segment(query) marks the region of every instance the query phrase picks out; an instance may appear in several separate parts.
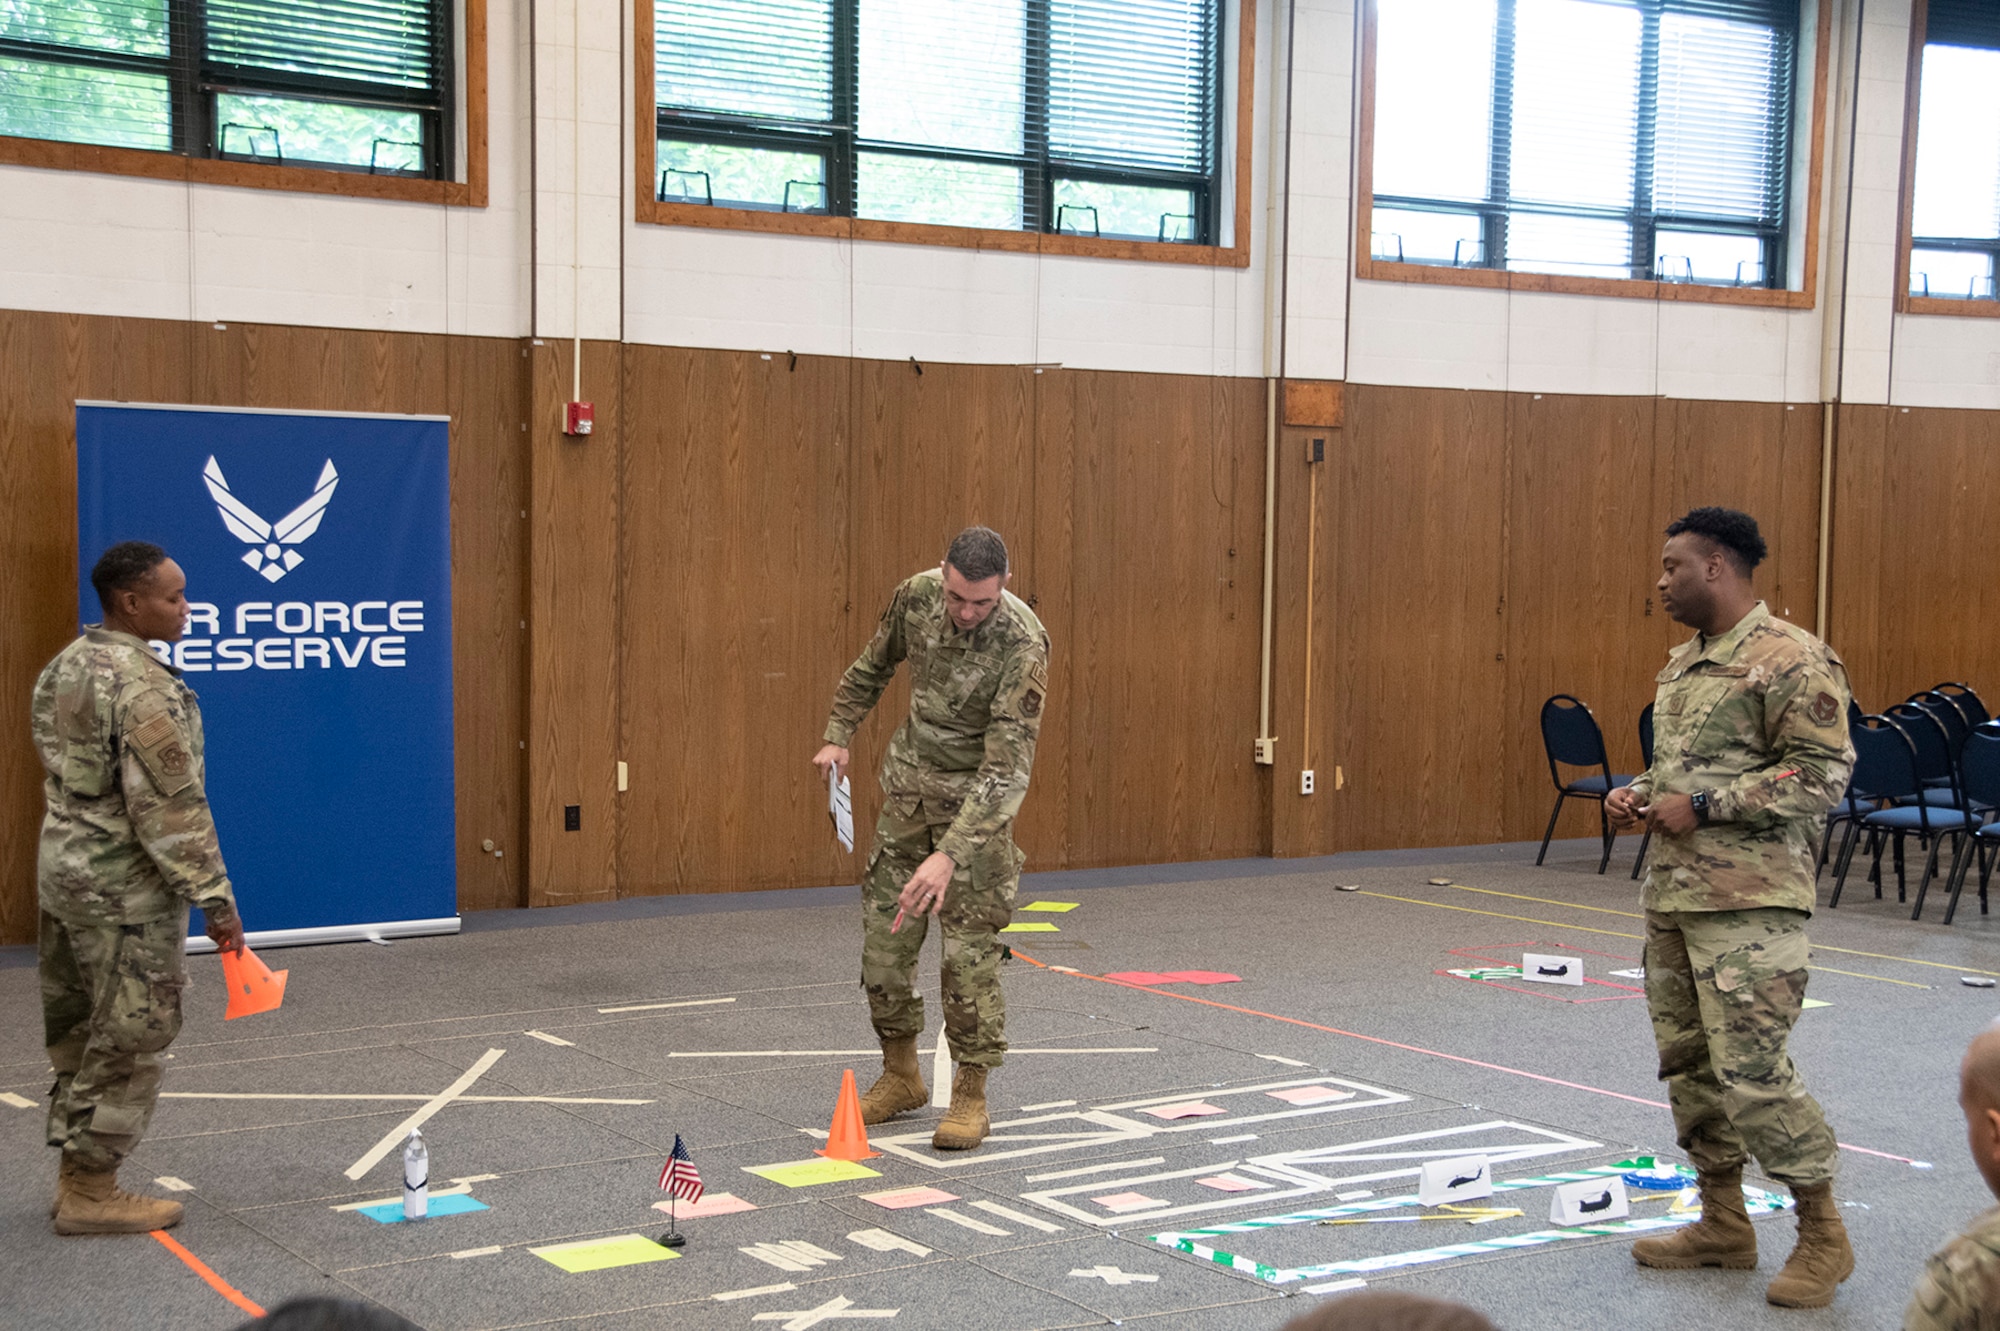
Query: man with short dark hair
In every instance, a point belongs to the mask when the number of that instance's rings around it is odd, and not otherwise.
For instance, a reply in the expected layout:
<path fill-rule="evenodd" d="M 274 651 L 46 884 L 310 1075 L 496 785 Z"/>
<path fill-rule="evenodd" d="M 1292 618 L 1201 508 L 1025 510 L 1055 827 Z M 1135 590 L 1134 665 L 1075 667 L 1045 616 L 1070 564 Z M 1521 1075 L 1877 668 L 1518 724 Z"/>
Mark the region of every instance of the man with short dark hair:
<path fill-rule="evenodd" d="M 242 948 L 242 932 L 204 791 L 203 732 L 195 695 L 147 644 L 178 641 L 186 625 L 185 575 L 160 547 L 135 540 L 110 547 L 91 571 L 105 620 L 89 627 L 42 671 L 32 697 L 32 732 L 45 772 L 46 811 L 38 851 L 39 955 L 46 1048 L 55 1073 L 46 1139 L 62 1152 L 53 1216 L 57 1234 L 142 1233 L 175 1225 L 183 1216 L 180 1203 L 123 1192 L 116 1171 L 143 1136 L 159 1092 L 163 1052 L 179 1032 L 189 906 L 202 907 L 208 934 L 225 951 Z"/>
<path fill-rule="evenodd" d="M 1978 1216 L 1966 1229 L 1929 1258 L 1904 1315 L 1903 1331 L 2000 1331 L 2000 1205 Z M 1959 1101 L 1966 1121 L 1969 1148 L 1979 1173 L 1994 1196 L 2000 1199 L 2000 1021 L 1988 1025 L 1972 1042 L 1961 1064 Z"/>
<path fill-rule="evenodd" d="M 1010 576 L 1005 545 L 991 529 L 972 526 L 953 539 L 941 567 L 916 574 L 898 586 L 871 642 L 842 678 L 815 762 L 825 779 L 846 771 L 852 735 L 886 689 L 899 663 L 909 661 L 912 679 L 909 715 L 890 741 L 880 773 L 885 799 L 863 884 L 864 936 L 862 980 L 883 1054 L 883 1073 L 861 1100 L 863 1120 L 873 1125 L 930 1100 L 916 1052 L 925 1017 L 913 975 L 930 916 L 938 916 L 944 937 L 941 973 L 945 1031 L 956 1066 L 949 1111 L 932 1138 L 937 1150 L 972 1149 L 988 1134 L 985 1079 L 1006 1051 L 999 932 L 1011 918 L 1022 858 L 1012 839 L 1012 824 L 1026 794 L 1047 690 L 1048 636 L 1029 606 L 1004 589 Z"/>
<path fill-rule="evenodd" d="M 1645 988 L 1680 1144 L 1696 1167 L 1702 1200 L 1700 1220 L 1671 1234 L 1634 1243 L 1635 1261 L 1659 1269 L 1755 1269 L 1758 1249 L 1741 1190 L 1741 1170 L 1751 1156 L 1794 1192 L 1799 1220 L 1798 1245 L 1766 1294 L 1779 1307 L 1824 1307 L 1853 1269 L 1853 1255 L 1831 1193 L 1838 1145 L 1786 1050 L 1789 1033 L 1800 1015 L 1808 977 L 1806 922 L 1816 902 L 1816 846 L 1826 813 L 1841 799 L 1854 760 L 1845 723 L 1850 691 L 1840 659 L 1812 634 L 1771 616 L 1750 582 L 1767 549 L 1753 518 L 1731 509 L 1696 508 L 1668 527 L 1657 591 L 1668 614 L 1698 634 L 1675 650 L 1657 677 L 1654 761 L 1647 772 L 1607 796 L 1607 813 L 1620 828 L 1646 823 L 1656 835 L 1646 889 Z"/>

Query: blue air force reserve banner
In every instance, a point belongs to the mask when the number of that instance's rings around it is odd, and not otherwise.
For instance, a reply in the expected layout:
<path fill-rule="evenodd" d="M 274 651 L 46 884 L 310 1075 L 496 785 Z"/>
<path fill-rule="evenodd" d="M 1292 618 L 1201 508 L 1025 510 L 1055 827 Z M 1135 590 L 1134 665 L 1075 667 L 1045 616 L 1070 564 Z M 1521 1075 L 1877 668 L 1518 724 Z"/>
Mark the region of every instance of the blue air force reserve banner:
<path fill-rule="evenodd" d="M 246 929 L 255 943 L 457 931 L 447 418 L 77 403 L 80 623 L 102 619 L 88 572 L 103 549 L 135 538 L 161 544 L 185 571 L 192 621 L 179 644 L 153 643 L 200 697 L 206 731 L 207 790 Z"/>

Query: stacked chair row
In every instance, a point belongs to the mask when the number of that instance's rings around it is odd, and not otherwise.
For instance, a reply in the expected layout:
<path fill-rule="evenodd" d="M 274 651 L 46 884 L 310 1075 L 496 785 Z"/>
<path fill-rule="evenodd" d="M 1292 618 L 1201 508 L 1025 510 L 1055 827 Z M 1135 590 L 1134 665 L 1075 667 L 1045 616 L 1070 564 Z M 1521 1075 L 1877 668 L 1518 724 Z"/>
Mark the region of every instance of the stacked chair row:
<path fill-rule="evenodd" d="M 1989 883 L 2000 849 L 2000 728 L 1972 688 L 1947 682 L 1874 715 L 1850 715 L 1850 735 L 1857 756 L 1847 795 L 1831 814 L 1819 861 L 1824 868 L 1836 828 L 1843 828 L 1829 908 L 1838 906 L 1855 853 L 1865 842 L 1876 898 L 1882 897 L 1882 862 L 1885 850 L 1891 853 L 1899 902 L 1906 900 L 1905 841 L 1912 835 L 1927 853 L 1910 918 L 1920 919 L 1946 836 L 1952 839 L 1952 855 L 1942 881 L 1948 893 L 1944 924 L 1952 923 L 1966 881 L 1976 860 L 1980 911 L 1987 914 Z"/>

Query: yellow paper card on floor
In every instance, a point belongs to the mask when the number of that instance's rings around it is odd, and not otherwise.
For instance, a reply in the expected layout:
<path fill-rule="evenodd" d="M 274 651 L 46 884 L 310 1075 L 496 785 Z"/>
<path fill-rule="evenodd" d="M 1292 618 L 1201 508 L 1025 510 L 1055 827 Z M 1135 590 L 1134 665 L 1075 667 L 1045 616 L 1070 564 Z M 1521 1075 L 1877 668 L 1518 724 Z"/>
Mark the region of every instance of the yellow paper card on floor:
<path fill-rule="evenodd" d="M 1079 903 L 1050 901 L 1036 901 L 1017 908 L 1019 911 L 1049 913 L 1064 913 L 1078 908 Z"/>
<path fill-rule="evenodd" d="M 819 1158 L 744 1168 L 748 1172 L 790 1188 L 796 1188 L 845 1181 L 881 1177 L 880 1173 L 856 1162 Z"/>
<path fill-rule="evenodd" d="M 636 1264 L 674 1259 L 680 1256 L 678 1252 L 662 1247 L 653 1240 L 638 1234 L 624 1235 L 530 1248 L 532 1253 L 570 1273 L 582 1273 Z"/>
<path fill-rule="evenodd" d="M 1047 922 L 1014 922 L 1002 928 L 999 932 L 1008 933 L 1033 932 L 1059 932 L 1058 926 Z"/>

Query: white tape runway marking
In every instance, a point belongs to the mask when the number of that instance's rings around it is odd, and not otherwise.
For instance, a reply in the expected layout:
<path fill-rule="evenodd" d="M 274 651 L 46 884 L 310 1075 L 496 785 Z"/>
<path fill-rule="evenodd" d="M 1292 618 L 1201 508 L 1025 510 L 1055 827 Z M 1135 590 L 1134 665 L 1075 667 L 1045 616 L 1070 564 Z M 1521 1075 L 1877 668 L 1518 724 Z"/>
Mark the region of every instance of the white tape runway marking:
<path fill-rule="evenodd" d="M 668 1054 L 669 1058 L 749 1058 L 772 1057 L 854 1057 L 879 1055 L 880 1047 L 867 1049 L 779 1049 L 724 1051 L 675 1051 Z M 1135 1054 L 1159 1052 L 1158 1047 L 1106 1047 L 1102 1048 L 1009 1048 L 1008 1055 L 1070 1055 Z M 1076 1101 L 1056 1102 L 1060 1106 L 1074 1105 Z M 1026 1106 L 1026 1110 L 1051 1106 Z"/>
<path fill-rule="evenodd" d="M 31 1109 L 36 1107 L 34 1102 L 13 1092 L 0 1092 L 0 1103 L 4 1103 L 12 1107 L 23 1109 Z"/>
<path fill-rule="evenodd" d="M 1022 1106 L 1021 1112 L 1034 1112 L 1075 1106 L 1079 1103 L 1075 1098 Z"/>
<path fill-rule="evenodd" d="M 574 1042 L 566 1039 L 537 1030 L 528 1030 L 523 1033 L 529 1037 L 551 1045 L 563 1047 L 574 1047 Z"/>
<path fill-rule="evenodd" d="M 450 1257 L 455 1260 L 461 1260 L 478 1257 L 498 1254 L 504 1250 L 499 1244 L 485 1247 L 463 1250 L 451 1253 Z"/>
<path fill-rule="evenodd" d="M 193 1185 L 175 1176 L 160 1176 L 154 1180 L 156 1185 L 170 1191 L 183 1192 L 193 1190 Z"/>
<path fill-rule="evenodd" d="M 475 1064 L 450 1086 L 393 1128 L 352 1166 L 345 1173 L 350 1180 L 359 1180 L 384 1158 L 412 1131 L 463 1094 L 504 1055 L 505 1050 L 496 1048 L 487 1050 Z"/>
<path fill-rule="evenodd" d="M 974 1200 L 970 1204 L 979 1209 L 1045 1233 L 1061 1232 L 1064 1227 L 987 1200 Z"/>
<path fill-rule="evenodd" d="M 1257 1058 L 1292 1067 L 1307 1067 L 1311 1065 L 1299 1060 L 1272 1054 L 1257 1054 Z"/>
<path fill-rule="evenodd" d="M 1109 1171 L 1147 1167 L 1165 1163 L 1165 1157 L 1152 1157 L 1142 1160 L 1120 1161 L 1049 1173 L 1027 1176 L 1025 1181 L 1031 1183 L 1064 1179 Z"/>
<path fill-rule="evenodd" d="M 792 1282 L 715 1293 L 710 1296 L 714 1301 L 730 1301 L 793 1291 L 797 1288 Z"/>
<path fill-rule="evenodd" d="M 723 1004 L 733 1004 L 738 1000 L 734 997 L 712 999 L 687 1000 L 623 1006 L 603 1007 L 597 1009 L 598 1014 L 615 1014 Z"/>
<path fill-rule="evenodd" d="M 1011 1232 L 950 1210 L 944 1207 L 925 1208 L 926 1213 L 951 1222 L 972 1231 L 992 1236 L 1005 1237 L 1011 1236 Z"/>

